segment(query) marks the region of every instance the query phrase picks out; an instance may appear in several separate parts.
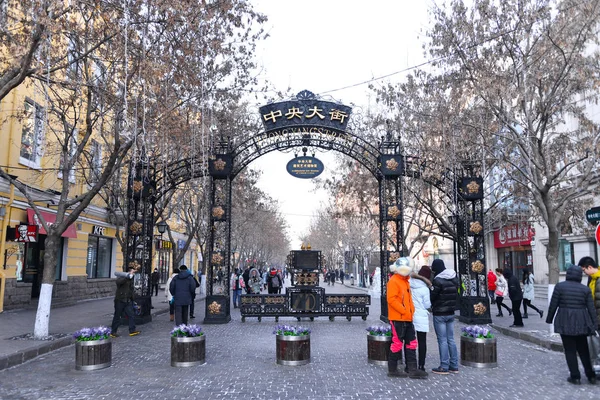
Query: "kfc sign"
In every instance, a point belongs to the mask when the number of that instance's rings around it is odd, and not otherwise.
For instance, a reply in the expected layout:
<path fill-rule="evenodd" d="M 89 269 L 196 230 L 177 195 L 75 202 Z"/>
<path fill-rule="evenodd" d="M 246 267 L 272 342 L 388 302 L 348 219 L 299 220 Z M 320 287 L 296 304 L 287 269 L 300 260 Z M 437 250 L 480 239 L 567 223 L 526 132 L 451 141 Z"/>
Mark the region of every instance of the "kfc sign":
<path fill-rule="evenodd" d="M 38 230 L 38 226 L 34 225 L 28 225 L 22 224 L 17 226 L 15 231 L 16 233 L 15 242 L 37 242 Z"/>
<path fill-rule="evenodd" d="M 499 248 L 515 246 L 527 246 L 531 245 L 531 241 L 534 236 L 535 232 L 528 223 L 523 223 L 519 224 L 514 224 L 500 228 L 499 230 L 494 232 L 494 247 Z"/>

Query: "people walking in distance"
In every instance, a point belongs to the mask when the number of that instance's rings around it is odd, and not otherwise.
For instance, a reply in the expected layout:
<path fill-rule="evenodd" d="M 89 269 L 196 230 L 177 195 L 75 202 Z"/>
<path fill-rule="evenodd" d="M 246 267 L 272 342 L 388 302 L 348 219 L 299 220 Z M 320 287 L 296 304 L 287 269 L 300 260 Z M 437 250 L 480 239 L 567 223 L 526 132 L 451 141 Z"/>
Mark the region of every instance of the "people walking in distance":
<path fill-rule="evenodd" d="M 250 293 L 251 288 L 250 288 L 249 284 L 250 272 L 251 269 L 250 265 L 247 265 L 243 273 L 243 277 L 245 284 L 245 289 L 246 293 Z"/>
<path fill-rule="evenodd" d="M 388 317 L 391 325 L 392 333 L 392 341 L 388 361 L 388 376 L 393 377 L 408 377 L 416 379 L 426 379 L 428 374 L 424 371 L 417 368 L 417 361 L 416 354 L 417 342 L 413 320 L 415 309 L 410 289 L 409 276 L 411 269 L 409 258 L 401 257 L 394 264 L 390 265 L 390 270 L 393 274 L 388 282 L 387 291 Z M 402 361 L 402 353 L 403 349 L 405 353 L 407 372 L 402 369 L 398 369 L 398 363 Z"/>
<path fill-rule="evenodd" d="M 278 294 L 282 284 L 280 275 L 278 274 L 276 269 L 272 267 L 267 278 L 267 284 L 268 294 Z"/>
<path fill-rule="evenodd" d="M 282 270 L 277 270 L 277 274 L 279 278 L 281 284 L 280 285 L 277 290 L 277 293 L 280 294 L 281 294 L 282 288 L 284 287 L 285 281 L 284 277 L 281 271 Z"/>
<path fill-rule="evenodd" d="M 193 294 L 192 295 L 192 300 L 190 304 L 189 311 L 189 317 L 190 319 L 194 319 L 195 317 L 194 313 L 195 309 L 196 290 L 194 290 Z M 195 285 L 195 289 L 200 288 L 200 284 L 199 281 L 196 276 L 192 273 L 192 276 L 194 280 Z"/>
<path fill-rule="evenodd" d="M 600 332 L 600 271 L 598 265 L 592 257 L 584 257 L 580 259 L 578 264 L 582 269 L 585 274 L 588 275 L 588 286 L 591 291 L 598 322 L 598 329 Z"/>
<path fill-rule="evenodd" d="M 175 312 L 175 319 L 176 325 L 188 324 L 189 307 L 192 302 L 196 288 L 195 281 L 185 265 L 181 265 L 179 268 L 180 272 L 172 280 L 169 287 L 170 292 L 174 296 Z"/>
<path fill-rule="evenodd" d="M 241 270 L 237 269 L 236 270 L 233 275 L 231 284 L 233 292 L 233 308 L 240 308 L 240 302 L 241 298 L 242 290 L 245 286 L 245 284 Z"/>
<path fill-rule="evenodd" d="M 249 285 L 249 294 L 260 294 L 261 290 L 262 283 L 262 279 L 259 272 L 257 268 L 252 268 L 249 273 L 249 279 L 248 283 Z"/>
<path fill-rule="evenodd" d="M 434 328 L 437 338 L 440 357 L 440 365 L 431 371 L 438 374 L 458 373 L 458 353 L 456 344 L 454 338 L 454 315 L 456 307 L 456 302 L 458 290 L 458 279 L 454 270 L 446 269 L 444 262 L 439 259 L 435 259 L 432 264 L 432 270 L 434 277 L 432 282 L 431 301 Z"/>
<path fill-rule="evenodd" d="M 495 297 L 496 285 L 497 277 L 495 273 L 491 270 L 489 270 L 487 275 L 488 287 L 488 292 L 490 299 L 491 304 L 495 304 Z"/>
<path fill-rule="evenodd" d="M 158 296 L 159 284 L 160 279 L 160 275 L 157 268 L 156 267 L 151 275 L 151 296 L 153 292 L 154 294 L 155 292 L 154 296 Z"/>
<path fill-rule="evenodd" d="M 165 290 L 165 294 L 167 298 L 168 304 L 169 302 L 169 307 L 170 321 L 174 321 L 174 313 L 175 307 L 174 302 L 174 298 L 170 291 L 170 285 L 173 279 L 173 278 L 177 276 L 179 272 L 179 268 L 174 268 L 172 274 L 169 278 L 166 285 Z"/>
<path fill-rule="evenodd" d="M 566 272 L 566 280 L 557 284 L 554 289 L 551 299 L 546 322 L 550 324 L 554 321 L 554 331 L 560 334 L 564 349 L 566 361 L 570 374 L 568 381 L 573 384 L 580 384 L 581 378 L 577 358 L 577 353 L 583 365 L 588 382 L 592 384 L 596 384 L 596 375 L 592 366 L 587 340 L 587 336 L 594 334 L 598 326 L 597 316 L 590 288 L 581 284 L 582 278 L 582 267 L 572 265 Z"/>
<path fill-rule="evenodd" d="M 413 322 L 416 333 L 418 344 L 418 369 L 425 371 L 425 362 L 427 350 L 426 341 L 427 332 L 429 332 L 429 310 L 431 306 L 430 294 L 432 286 L 430 281 L 431 277 L 431 269 L 427 266 L 422 266 L 418 273 L 410 273 L 410 288 L 413 301 L 415 308 L 415 312 L 413 318 Z"/>
<path fill-rule="evenodd" d="M 335 286 L 335 284 L 336 276 L 334 271 L 331 271 L 330 278 L 331 286 Z"/>
<path fill-rule="evenodd" d="M 512 316 L 512 309 L 505 304 L 504 305 L 504 300 L 508 295 L 508 287 L 507 282 L 503 275 L 503 268 L 497 268 L 496 271 L 497 280 L 496 281 L 496 288 L 495 292 L 496 302 L 498 308 L 498 312 L 497 317 L 503 317 L 502 308 L 503 307 L 508 311 L 509 317 Z"/>
<path fill-rule="evenodd" d="M 345 275 L 344 271 L 340 270 L 339 274 L 340 278 L 340 281 L 343 286 L 344 283 L 344 279 Z"/>
<path fill-rule="evenodd" d="M 529 307 L 537 312 L 540 316 L 540 318 L 543 318 L 543 311 L 539 309 L 531 303 L 534 299 L 535 295 L 534 286 L 534 275 L 530 272 L 528 268 L 523 268 L 523 304 L 524 312 L 522 318 L 528 318 L 528 314 L 527 309 Z"/>
<path fill-rule="evenodd" d="M 118 336 L 118 328 L 121 322 L 121 316 L 124 312 L 128 320 L 129 330 L 129 335 L 132 336 L 138 335 L 141 331 L 136 330 L 134 310 L 133 306 L 134 298 L 134 277 L 136 269 L 129 266 L 128 271 L 125 275 L 119 275 L 116 280 L 116 292 L 114 302 L 114 314 L 112 323 L 110 336 L 114 338 Z"/>
<path fill-rule="evenodd" d="M 522 315 L 520 309 L 523 298 L 523 293 L 518 278 L 514 275 L 510 269 L 503 270 L 503 274 L 507 282 L 508 290 L 508 294 L 510 298 L 511 302 L 511 306 L 514 318 L 513 323 L 510 327 L 523 327 Z"/>

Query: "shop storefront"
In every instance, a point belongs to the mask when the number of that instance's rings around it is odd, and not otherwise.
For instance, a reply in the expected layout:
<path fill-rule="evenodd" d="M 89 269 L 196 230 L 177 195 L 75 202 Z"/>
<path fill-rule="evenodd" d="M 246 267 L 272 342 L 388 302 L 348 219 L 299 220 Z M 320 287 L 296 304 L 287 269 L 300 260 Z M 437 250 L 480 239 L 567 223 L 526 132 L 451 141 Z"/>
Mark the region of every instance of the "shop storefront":
<path fill-rule="evenodd" d="M 494 246 L 497 250 L 498 262 L 498 266 L 504 269 L 510 269 L 521 281 L 523 273 L 523 269 L 527 268 L 535 274 L 531 242 L 534 236 L 534 231 L 529 223 L 518 223 L 505 226 L 494 232 Z"/>
<path fill-rule="evenodd" d="M 172 242 L 160 239 L 156 239 L 155 245 L 156 249 L 155 257 L 155 266 L 158 270 L 160 275 L 160 284 L 166 284 L 166 283 L 171 275 L 172 270 L 171 265 L 171 256 L 173 247 Z"/>
<path fill-rule="evenodd" d="M 88 234 L 88 241 L 86 263 L 86 271 L 88 279 L 110 278 L 111 269 L 113 257 L 113 238 L 107 236 L 107 228 L 93 224 L 90 234 Z"/>

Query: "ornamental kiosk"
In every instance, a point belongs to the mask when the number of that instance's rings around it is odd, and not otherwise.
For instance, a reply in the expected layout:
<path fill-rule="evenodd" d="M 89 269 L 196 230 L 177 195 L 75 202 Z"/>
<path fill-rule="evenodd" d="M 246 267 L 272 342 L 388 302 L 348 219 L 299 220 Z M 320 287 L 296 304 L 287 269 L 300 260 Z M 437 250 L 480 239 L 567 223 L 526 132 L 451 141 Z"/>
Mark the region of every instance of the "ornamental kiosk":
<path fill-rule="evenodd" d="M 288 257 L 288 263 L 292 286 L 287 288 L 285 294 L 248 294 L 242 295 L 240 309 L 243 323 L 247 317 L 257 317 L 259 321 L 266 316 L 274 317 L 277 322 L 281 316 L 295 317 L 299 320 L 303 317 L 308 317 L 312 321 L 315 317 L 326 316 L 332 321 L 338 316 L 344 316 L 350 321 L 353 316 L 359 316 L 365 321 L 368 315 L 370 300 L 370 296 L 362 294 L 326 294 L 325 289 L 319 286 L 319 272 L 323 264 L 323 258 L 320 251 L 308 250 L 291 251 Z"/>

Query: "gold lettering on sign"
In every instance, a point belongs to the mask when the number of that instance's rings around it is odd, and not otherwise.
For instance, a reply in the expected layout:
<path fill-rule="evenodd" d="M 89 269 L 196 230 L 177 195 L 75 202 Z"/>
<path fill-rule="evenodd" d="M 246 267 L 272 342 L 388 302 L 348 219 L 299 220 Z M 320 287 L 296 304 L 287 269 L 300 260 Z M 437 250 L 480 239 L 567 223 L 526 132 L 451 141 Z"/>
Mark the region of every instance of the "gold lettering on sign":
<path fill-rule="evenodd" d="M 344 112 L 340 110 L 334 109 L 329 113 L 331 117 L 330 121 L 340 121 L 340 124 L 343 124 L 346 117 L 347 118 L 348 117 L 347 113 Z"/>
<path fill-rule="evenodd" d="M 309 111 L 313 112 L 309 115 L 305 115 L 307 119 L 317 116 L 321 119 L 325 119 L 324 115 L 323 115 L 319 113 L 323 111 L 324 110 L 317 108 L 317 106 L 315 106 L 307 111 Z"/>
<path fill-rule="evenodd" d="M 300 119 L 302 118 L 303 111 L 302 113 L 299 108 L 293 107 L 288 110 L 288 112 L 284 115 L 286 116 L 288 120 L 293 118 L 296 117 Z"/>
<path fill-rule="evenodd" d="M 280 109 L 276 111 L 272 111 L 269 113 L 263 115 L 264 120 L 267 121 L 271 120 L 274 124 L 276 122 L 276 118 L 281 117 L 283 115 Z"/>

